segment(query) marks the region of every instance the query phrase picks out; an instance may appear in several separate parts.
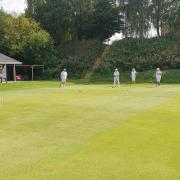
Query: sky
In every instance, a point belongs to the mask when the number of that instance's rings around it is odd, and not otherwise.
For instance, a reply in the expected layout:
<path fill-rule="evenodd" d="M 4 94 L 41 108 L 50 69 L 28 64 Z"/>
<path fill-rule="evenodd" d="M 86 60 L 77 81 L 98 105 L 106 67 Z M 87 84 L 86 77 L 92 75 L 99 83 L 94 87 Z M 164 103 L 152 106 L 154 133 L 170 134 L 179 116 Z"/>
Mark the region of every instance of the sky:
<path fill-rule="evenodd" d="M 4 8 L 3 9 L 9 13 L 13 13 L 16 12 L 18 14 L 23 13 L 25 8 L 26 8 L 26 4 L 25 0 L 0 0 L 0 6 Z"/>

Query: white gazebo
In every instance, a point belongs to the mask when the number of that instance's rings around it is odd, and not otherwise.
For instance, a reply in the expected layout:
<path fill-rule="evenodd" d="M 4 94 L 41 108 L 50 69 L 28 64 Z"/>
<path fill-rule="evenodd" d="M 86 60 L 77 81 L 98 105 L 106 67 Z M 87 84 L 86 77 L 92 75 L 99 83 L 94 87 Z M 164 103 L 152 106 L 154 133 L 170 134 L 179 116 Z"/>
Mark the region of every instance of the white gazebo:
<path fill-rule="evenodd" d="M 19 65 L 23 63 L 12 58 L 0 53 L 0 73 L 1 77 L 4 77 L 2 78 L 7 79 L 8 77 L 8 73 L 13 74 L 13 78 L 12 80 L 16 81 L 16 65 Z M 7 67 L 12 67 L 10 68 L 9 69 L 7 72 Z"/>

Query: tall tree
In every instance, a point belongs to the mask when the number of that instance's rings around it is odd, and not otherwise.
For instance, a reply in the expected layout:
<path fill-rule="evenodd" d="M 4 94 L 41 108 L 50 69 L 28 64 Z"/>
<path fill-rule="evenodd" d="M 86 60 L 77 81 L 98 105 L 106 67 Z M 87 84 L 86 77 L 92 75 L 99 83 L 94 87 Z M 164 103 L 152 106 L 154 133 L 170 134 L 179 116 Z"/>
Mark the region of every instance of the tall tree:
<path fill-rule="evenodd" d="M 160 36 L 161 34 L 161 29 L 162 31 L 164 27 L 165 28 L 170 29 L 166 31 L 170 31 L 171 25 L 172 23 L 175 19 L 175 15 L 177 11 L 177 9 L 179 5 L 179 0 L 152 0 L 152 5 L 151 3 L 152 11 L 152 15 L 151 13 L 152 21 L 157 31 L 157 35 Z"/>
<path fill-rule="evenodd" d="M 74 24 L 75 32 L 77 36 L 78 39 L 80 40 L 89 36 L 89 31 L 91 28 L 91 19 L 93 12 L 92 0 L 71 0 L 72 4 L 74 17 Z"/>
<path fill-rule="evenodd" d="M 27 5 L 26 14 L 28 17 L 36 17 L 37 14 L 40 6 L 44 4 L 46 1 L 44 0 L 26 0 Z"/>
<path fill-rule="evenodd" d="M 71 40 L 74 38 L 73 17 L 71 2 L 71 0 L 70 1 L 64 0 L 45 0 L 32 0 L 27 3 L 29 3 L 28 7 L 26 11 L 26 15 L 35 18 L 42 26 L 45 29 L 51 34 L 57 44 Z M 33 7 L 33 11 L 32 12 L 31 7 Z"/>
<path fill-rule="evenodd" d="M 179 33 L 180 36 L 180 4 L 178 4 L 177 10 L 175 12 L 173 18 L 174 16 L 173 20 L 173 24 L 172 25 L 174 30 Z"/>
<path fill-rule="evenodd" d="M 51 54 L 53 47 L 53 43 L 52 39 L 49 34 L 45 31 L 41 29 L 40 24 L 31 19 L 26 18 L 22 16 L 18 17 L 13 17 L 9 15 L 0 15 L 0 25 L 1 23 L 0 30 L 0 50 L 1 52 L 11 56 L 22 60 L 22 62 L 29 64 L 41 64 L 41 63 L 45 64 L 46 59 L 47 61 L 47 56 Z"/>
<path fill-rule="evenodd" d="M 116 7 L 116 2 L 111 0 L 96 0 L 94 4 L 94 14 L 92 18 L 93 18 L 93 29 L 92 34 L 95 38 L 99 38 L 102 40 L 103 40 L 110 37 L 112 35 L 117 32 L 121 32 L 123 23 L 122 19 L 122 15 L 120 13 L 120 9 L 117 5 Z"/>
<path fill-rule="evenodd" d="M 126 37 L 129 36 L 138 37 L 142 38 L 146 36 L 147 33 L 150 28 L 150 13 L 149 4 L 150 0 L 117 0 L 122 12 L 124 16 L 124 21 L 125 23 L 124 30 L 123 32 Z"/>
<path fill-rule="evenodd" d="M 115 32 L 120 32 L 120 25 L 122 22 L 120 21 L 120 17 L 119 7 L 115 6 L 115 2 L 111 0 L 62 0 L 27 0 L 28 4 L 28 7 L 26 11 L 26 16 L 35 18 L 53 37 L 57 44 L 60 44 L 64 42 L 71 41 L 75 39 L 80 39 L 98 38 L 102 40 L 109 37 Z"/>

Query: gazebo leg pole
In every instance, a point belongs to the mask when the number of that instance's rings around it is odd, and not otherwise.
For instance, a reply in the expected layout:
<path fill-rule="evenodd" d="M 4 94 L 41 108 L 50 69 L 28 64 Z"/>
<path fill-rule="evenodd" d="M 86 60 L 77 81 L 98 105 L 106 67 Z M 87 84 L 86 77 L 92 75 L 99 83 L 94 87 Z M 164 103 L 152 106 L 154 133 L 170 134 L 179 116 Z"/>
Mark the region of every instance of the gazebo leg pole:
<path fill-rule="evenodd" d="M 32 66 L 32 82 L 34 79 L 34 66 Z"/>
<path fill-rule="evenodd" d="M 5 73 L 5 80 L 7 84 L 7 65 L 5 63 L 4 67 Z"/>
<path fill-rule="evenodd" d="M 16 65 L 14 63 L 13 67 L 14 77 L 14 81 L 16 81 Z"/>

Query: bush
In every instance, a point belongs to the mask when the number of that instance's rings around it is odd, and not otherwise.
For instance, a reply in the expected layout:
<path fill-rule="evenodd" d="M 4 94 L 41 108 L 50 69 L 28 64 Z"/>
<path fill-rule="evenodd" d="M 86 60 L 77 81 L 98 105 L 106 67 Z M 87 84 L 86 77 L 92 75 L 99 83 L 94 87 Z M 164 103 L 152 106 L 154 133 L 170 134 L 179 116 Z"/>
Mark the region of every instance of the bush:
<path fill-rule="evenodd" d="M 116 67 L 123 71 L 129 70 L 133 67 L 134 67 L 140 71 L 153 69 L 157 67 L 164 68 L 162 69 L 175 68 L 179 68 L 180 66 L 179 42 L 178 38 L 173 35 L 167 35 L 167 36 L 159 38 L 145 39 L 134 39 L 132 38 L 124 39 L 120 41 L 114 43 L 109 49 L 102 61 L 103 61 L 100 68 L 97 70 L 103 72 L 101 73 L 106 73 L 113 70 Z"/>
<path fill-rule="evenodd" d="M 79 78 L 84 77 L 84 76 L 87 71 L 94 63 L 94 62 L 96 59 L 102 52 L 104 46 L 102 44 L 99 40 L 85 40 L 81 41 L 77 41 L 69 43 L 65 45 L 62 46 L 64 47 L 59 47 L 58 50 L 60 58 L 59 59 L 60 69 L 67 68 L 67 70 L 70 76 L 77 77 Z"/>

